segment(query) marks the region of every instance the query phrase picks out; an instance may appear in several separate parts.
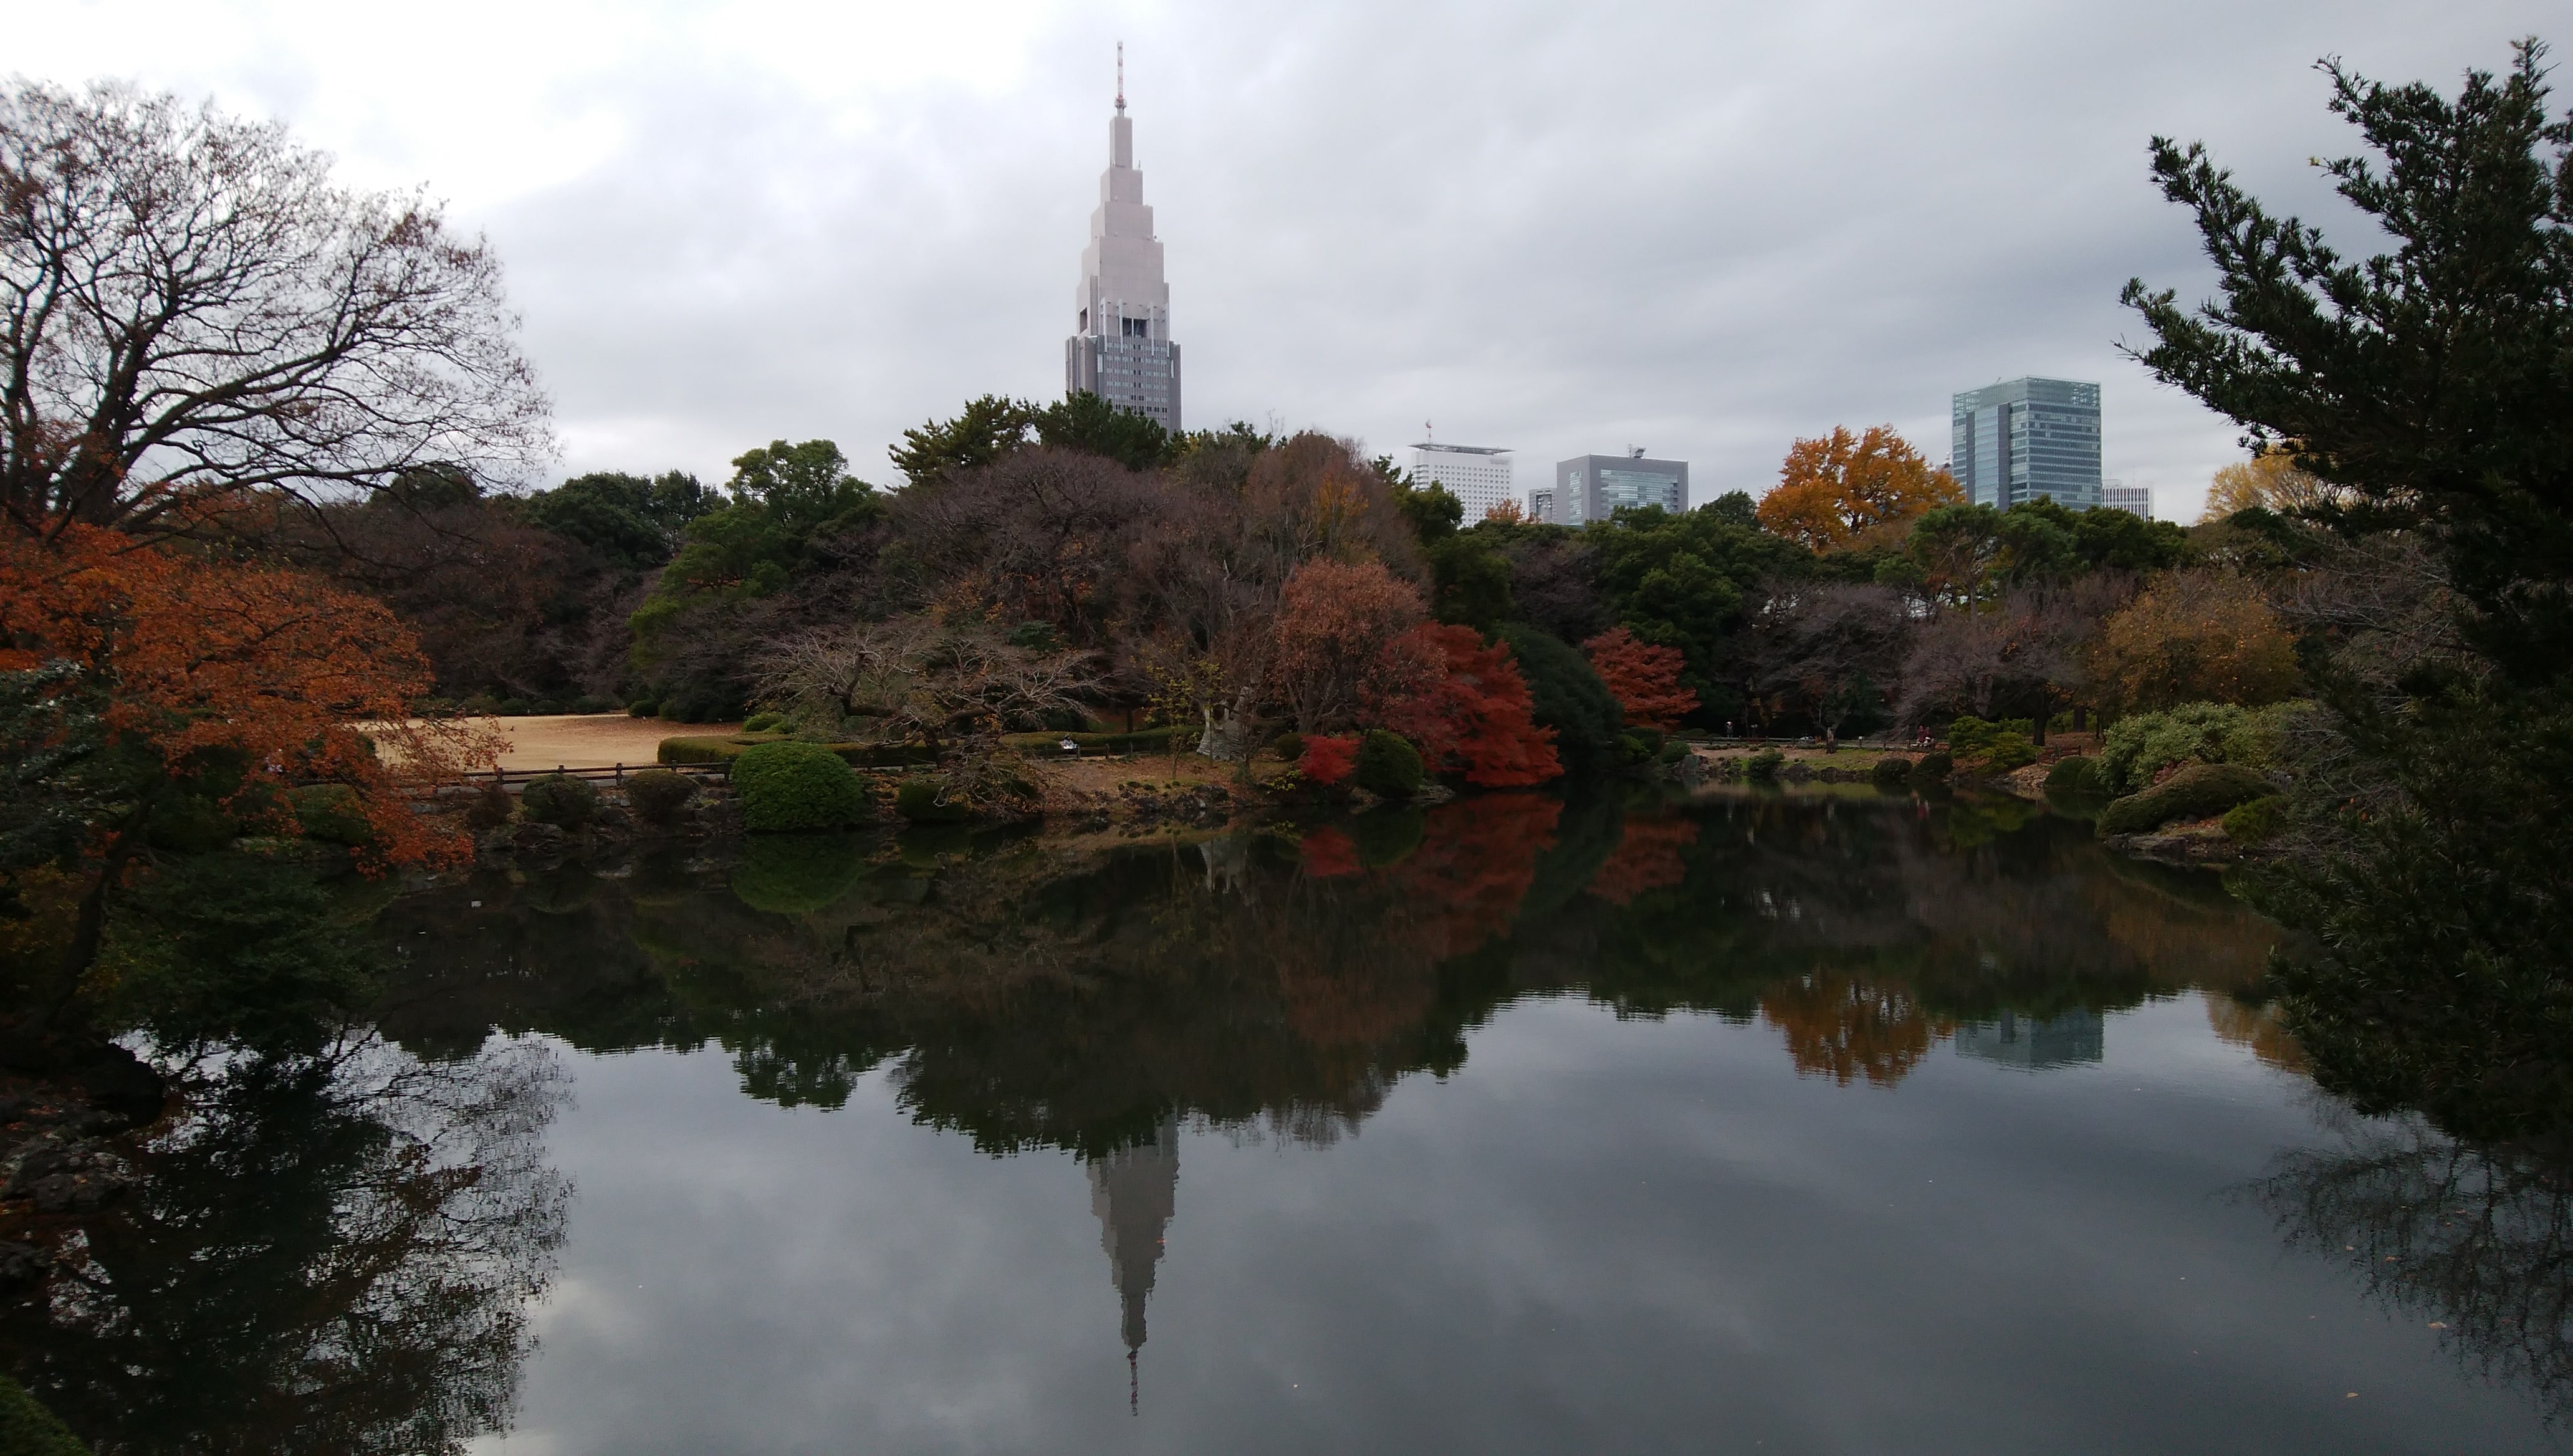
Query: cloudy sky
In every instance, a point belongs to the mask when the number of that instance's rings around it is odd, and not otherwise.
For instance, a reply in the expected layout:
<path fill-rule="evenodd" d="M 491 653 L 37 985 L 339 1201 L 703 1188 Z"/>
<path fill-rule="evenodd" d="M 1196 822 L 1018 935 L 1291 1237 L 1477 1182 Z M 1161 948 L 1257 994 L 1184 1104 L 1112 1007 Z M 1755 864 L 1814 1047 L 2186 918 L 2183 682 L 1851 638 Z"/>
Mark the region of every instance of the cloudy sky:
<path fill-rule="evenodd" d="M 2198 298 L 2207 286 L 2186 221 L 2149 188 L 2144 148 L 2155 132 L 2207 141 L 2257 193 L 2366 243 L 2306 163 L 2349 148 L 2310 63 L 2330 53 L 2381 79 L 2436 79 L 2507 63 L 2507 40 L 2563 20 L 2560 1 L 2164 0 L 2157 4 L 1015 5 L 236 5 L 196 4 L 56 4 L 14 16 L 6 65 L 58 82 L 117 75 L 286 122 L 368 187 L 426 186 L 504 257 L 528 352 L 555 399 L 564 470 L 688 468 L 718 480 L 730 455 L 771 438 L 833 437 L 872 479 L 900 431 L 982 392 L 1059 393 L 1079 259 L 1105 158 L 1115 42 L 1125 40 L 1139 161 L 1167 250 L 1189 422 L 1317 426 L 1398 455 L 1433 420 L 1440 440 L 1514 447 L 1523 486 L 1566 455 L 1638 445 L 1692 462 L 1696 496 L 1767 485 L 1793 437 L 1888 420 L 1940 460 L 1952 391 L 2028 372 L 2102 381 L 2108 474 L 2154 486 L 2160 513 L 2189 518 L 2237 432 L 2119 355 L 2139 331 L 2115 300 L 2131 275 Z"/>

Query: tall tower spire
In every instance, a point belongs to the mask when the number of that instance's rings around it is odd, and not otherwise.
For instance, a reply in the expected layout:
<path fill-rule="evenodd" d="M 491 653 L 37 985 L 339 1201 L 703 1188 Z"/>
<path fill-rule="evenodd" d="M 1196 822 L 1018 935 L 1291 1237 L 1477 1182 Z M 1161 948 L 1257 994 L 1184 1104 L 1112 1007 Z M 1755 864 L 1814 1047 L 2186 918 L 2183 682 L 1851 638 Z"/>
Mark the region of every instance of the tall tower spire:
<path fill-rule="evenodd" d="M 1067 394 L 1094 393 L 1119 408 L 1144 414 L 1174 433 L 1181 431 L 1181 351 L 1171 337 L 1169 289 L 1165 280 L 1163 245 L 1154 235 L 1152 209 L 1144 203 L 1142 175 L 1135 165 L 1132 119 L 1125 112 L 1122 41 L 1118 43 L 1116 108 L 1110 120 L 1110 163 L 1102 178 L 1100 206 L 1093 214 L 1076 303 L 1076 332 L 1067 342 Z"/>

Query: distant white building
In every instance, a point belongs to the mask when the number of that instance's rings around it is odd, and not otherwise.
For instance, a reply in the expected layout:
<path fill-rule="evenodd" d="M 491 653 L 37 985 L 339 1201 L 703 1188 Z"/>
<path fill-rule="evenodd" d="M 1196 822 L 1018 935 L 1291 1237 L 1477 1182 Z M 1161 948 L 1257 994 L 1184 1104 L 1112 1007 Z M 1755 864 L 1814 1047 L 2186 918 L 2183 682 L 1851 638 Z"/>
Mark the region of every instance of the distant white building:
<path fill-rule="evenodd" d="M 2148 520 L 2153 518 L 2152 487 L 2144 485 L 2130 486 L 2112 477 L 2103 483 L 2102 502 L 2105 508 L 2124 510 Z"/>
<path fill-rule="evenodd" d="M 1412 476 L 1417 485 L 1437 484 L 1463 503 L 1463 524 L 1469 526 L 1481 520 L 1491 508 L 1516 499 L 1512 453 L 1508 448 L 1445 444 L 1425 441 L 1413 444 Z"/>

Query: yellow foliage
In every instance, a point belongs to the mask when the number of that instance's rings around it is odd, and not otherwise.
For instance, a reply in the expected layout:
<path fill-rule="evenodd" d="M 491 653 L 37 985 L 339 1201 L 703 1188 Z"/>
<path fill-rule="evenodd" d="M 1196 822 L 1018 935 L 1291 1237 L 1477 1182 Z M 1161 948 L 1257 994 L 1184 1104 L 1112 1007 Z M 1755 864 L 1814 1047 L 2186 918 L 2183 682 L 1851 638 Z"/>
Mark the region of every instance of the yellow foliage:
<path fill-rule="evenodd" d="M 2228 572 L 2183 571 L 2164 575 L 2104 622 L 2090 652 L 2093 678 L 2105 701 L 2124 711 L 2153 711 L 2191 702 L 2214 702 L 2256 706 L 2283 700 L 2295 694 L 2300 681 L 2292 639 L 2277 615 L 2247 579 Z"/>
<path fill-rule="evenodd" d="M 1782 466 L 1780 483 L 1758 503 L 1758 516 L 1763 527 L 1819 551 L 1844 549 L 1869 536 L 1881 536 L 1935 507 L 1964 502 L 1963 492 L 1948 471 L 1935 469 L 1890 425 L 1877 425 L 1857 436 L 1837 425 L 1828 437 L 1795 440 Z"/>

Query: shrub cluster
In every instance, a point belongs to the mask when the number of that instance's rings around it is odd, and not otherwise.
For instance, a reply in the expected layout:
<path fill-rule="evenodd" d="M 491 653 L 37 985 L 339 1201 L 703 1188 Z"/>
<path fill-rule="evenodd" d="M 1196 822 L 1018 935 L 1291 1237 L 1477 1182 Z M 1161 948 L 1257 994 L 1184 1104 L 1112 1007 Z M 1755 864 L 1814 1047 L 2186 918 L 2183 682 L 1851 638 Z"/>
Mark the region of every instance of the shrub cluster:
<path fill-rule="evenodd" d="M 2060 760 L 2050 770 L 2044 787 L 2050 796 L 2069 797 L 2097 796 L 2110 790 L 2098 757 L 2078 756 Z"/>
<path fill-rule="evenodd" d="M 597 789 L 587 781 L 564 773 L 544 775 L 528 783 L 521 793 L 521 807 L 526 817 L 534 822 L 554 825 L 569 831 L 577 831 L 594 819 L 598 805 Z"/>
<path fill-rule="evenodd" d="M 1748 778 L 1755 780 L 1771 780 L 1776 778 L 1784 761 L 1784 754 L 1776 749 L 1768 749 L 1751 756 L 1745 763 L 1745 772 Z"/>
<path fill-rule="evenodd" d="M 1912 774 L 1914 778 L 1934 781 L 1948 779 L 1953 769 L 1952 755 L 1947 750 L 1936 750 L 1921 756 L 1913 765 Z"/>
<path fill-rule="evenodd" d="M 1896 785 L 1908 781 L 1913 771 L 1913 765 L 1909 760 L 1898 756 L 1888 756 L 1878 760 L 1870 771 L 1873 780 L 1880 785 Z"/>
<path fill-rule="evenodd" d="M 2155 775 L 2169 765 L 2229 763 L 2260 770 L 2280 766 L 2285 731 L 2296 715 L 2309 709 L 2308 703 L 2288 702 L 2257 709 L 2217 703 L 2192 703 L 2162 711 L 2125 717 L 2105 732 L 2100 762 L 2105 790 L 2133 794 L 2150 785 Z"/>
<path fill-rule="evenodd" d="M 749 716 L 743 723 L 743 731 L 753 733 L 774 731 L 783 727 L 786 721 L 783 715 L 772 712 L 763 712 Z"/>
<path fill-rule="evenodd" d="M 869 804 L 865 789 L 849 765 L 827 747 L 807 743 L 777 742 L 748 746 L 731 760 L 730 775 L 746 829 L 761 832 L 786 832 L 842 828 L 859 823 L 868 816 Z"/>
<path fill-rule="evenodd" d="M 2007 719 L 1989 722 L 1970 715 L 1961 715 L 1950 723 L 1947 733 L 1954 764 L 1974 774 L 2002 774 L 2037 761 L 2033 722 L 2028 719 Z"/>
<path fill-rule="evenodd" d="M 485 782 L 477 789 L 464 814 L 466 825 L 477 833 L 490 831 L 508 823 L 515 813 L 516 805 L 514 798 L 497 782 Z"/>
<path fill-rule="evenodd" d="M 2096 824 L 2102 835 L 2143 833 L 2174 821 L 2210 817 L 2274 793 L 2274 787 L 2264 775 L 2247 767 L 2231 764 L 2197 764 L 2181 770 L 2155 786 L 2117 800 L 2104 809 Z"/>
<path fill-rule="evenodd" d="M 665 828 L 673 824 L 698 794 L 697 785 L 690 776 L 660 768 L 643 770 L 625 779 L 625 792 L 628 805 L 639 819 L 652 826 Z"/>
<path fill-rule="evenodd" d="M 2225 813 L 2220 826 L 2228 838 L 2239 844 L 2254 845 L 2274 837 L 2286 827 L 2289 800 L 2284 796 L 2274 794 L 2244 803 Z"/>

